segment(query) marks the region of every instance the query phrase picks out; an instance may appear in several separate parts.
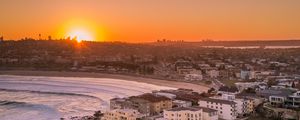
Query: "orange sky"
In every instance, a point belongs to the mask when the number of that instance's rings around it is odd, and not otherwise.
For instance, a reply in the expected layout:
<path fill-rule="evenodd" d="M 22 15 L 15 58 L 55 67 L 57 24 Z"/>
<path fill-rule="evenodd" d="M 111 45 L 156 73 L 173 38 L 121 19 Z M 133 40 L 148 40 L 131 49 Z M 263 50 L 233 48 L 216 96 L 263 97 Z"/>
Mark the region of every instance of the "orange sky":
<path fill-rule="evenodd" d="M 36 38 L 40 32 L 45 39 L 49 34 L 54 38 L 65 37 L 68 30 L 78 26 L 82 26 L 92 33 L 95 39 L 102 41 L 146 42 L 153 41 L 164 38 L 168 39 L 177 40 L 197 41 L 202 39 L 229 40 L 248 40 L 291 39 L 300 39 L 300 0 L 0 0 L 0 36 L 3 35 L 5 39 L 19 39 L 26 36 Z"/>

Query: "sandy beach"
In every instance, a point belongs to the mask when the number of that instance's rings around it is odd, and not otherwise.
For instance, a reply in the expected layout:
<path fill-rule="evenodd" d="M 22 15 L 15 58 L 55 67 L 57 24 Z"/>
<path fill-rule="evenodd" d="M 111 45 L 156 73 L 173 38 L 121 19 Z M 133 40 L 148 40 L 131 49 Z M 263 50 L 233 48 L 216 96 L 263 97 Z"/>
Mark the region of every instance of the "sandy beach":
<path fill-rule="evenodd" d="M 107 78 L 120 79 L 124 80 L 140 82 L 156 85 L 169 87 L 178 88 L 192 89 L 197 92 L 203 92 L 208 90 L 209 88 L 208 86 L 196 84 L 181 82 L 166 80 L 155 79 L 140 77 L 123 75 L 111 74 L 98 73 L 78 72 L 69 72 L 49 71 L 0 71 L 0 75 L 12 75 L 31 76 L 41 76 L 60 77 L 78 77 L 97 78 Z"/>

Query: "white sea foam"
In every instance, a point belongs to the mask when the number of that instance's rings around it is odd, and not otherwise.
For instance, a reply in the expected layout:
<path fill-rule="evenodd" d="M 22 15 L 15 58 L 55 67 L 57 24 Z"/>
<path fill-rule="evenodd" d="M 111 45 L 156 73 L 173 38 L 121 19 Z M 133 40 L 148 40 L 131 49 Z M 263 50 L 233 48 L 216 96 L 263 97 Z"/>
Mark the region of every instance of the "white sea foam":
<path fill-rule="evenodd" d="M 100 110 L 104 111 L 108 109 L 110 99 L 116 97 L 126 97 L 140 94 L 162 89 L 174 89 L 172 88 L 131 81 L 127 81 L 118 79 L 102 78 L 88 78 L 66 77 L 48 77 L 24 76 L 0 75 L 0 120 L 31 120 L 32 118 L 40 120 L 56 120 L 62 117 L 67 118 L 71 116 L 77 116 L 92 115 L 95 111 Z"/>

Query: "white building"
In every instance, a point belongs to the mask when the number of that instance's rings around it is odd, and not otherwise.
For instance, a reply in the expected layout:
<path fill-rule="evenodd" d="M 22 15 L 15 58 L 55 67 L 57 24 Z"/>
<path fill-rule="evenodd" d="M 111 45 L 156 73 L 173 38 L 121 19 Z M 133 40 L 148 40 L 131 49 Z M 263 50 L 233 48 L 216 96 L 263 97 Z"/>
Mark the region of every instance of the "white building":
<path fill-rule="evenodd" d="M 240 77 L 242 80 L 246 80 L 251 79 L 251 74 L 250 70 L 241 70 Z"/>
<path fill-rule="evenodd" d="M 200 74 L 186 74 L 184 78 L 185 80 L 192 81 L 201 81 L 203 78 L 204 77 Z"/>
<path fill-rule="evenodd" d="M 218 117 L 222 119 L 228 120 L 232 120 L 236 119 L 237 115 L 236 110 L 236 103 L 232 101 L 219 99 L 209 98 L 204 98 L 200 99 L 198 103 L 200 107 L 204 107 L 216 110 L 218 111 Z"/>
<path fill-rule="evenodd" d="M 235 86 L 239 89 L 237 90 L 242 91 L 249 88 L 254 88 L 252 89 L 258 88 L 263 89 L 265 88 L 259 88 L 264 86 L 262 85 L 266 85 L 266 83 L 262 82 L 237 82 L 236 84 L 235 82 Z"/>
<path fill-rule="evenodd" d="M 173 102 L 173 106 L 178 107 L 191 107 L 192 106 L 192 102 L 190 101 L 174 100 Z"/>
<path fill-rule="evenodd" d="M 254 111 L 254 100 L 249 98 L 243 97 L 236 97 L 236 94 L 230 93 L 230 92 L 228 93 L 222 93 L 222 97 L 220 99 L 232 101 L 236 103 L 236 112 L 239 116 L 243 116 L 251 113 Z"/>
<path fill-rule="evenodd" d="M 171 99 L 175 99 L 176 97 L 176 95 L 174 94 L 163 92 L 154 92 L 155 95 L 164 96 Z"/>
<path fill-rule="evenodd" d="M 213 70 L 215 69 L 208 71 L 207 75 L 208 74 L 211 78 L 217 78 L 219 75 L 219 71 L 217 70 Z"/>
<path fill-rule="evenodd" d="M 132 109 L 115 109 L 110 111 L 109 111 L 104 114 L 104 120 L 126 120 L 124 119 L 129 120 L 135 120 L 139 118 L 143 118 L 145 116 L 141 114 L 136 110 Z"/>
<path fill-rule="evenodd" d="M 217 110 L 209 109 L 210 108 L 196 107 L 177 107 L 179 108 L 175 108 L 168 110 L 164 110 L 164 119 L 167 120 L 218 120 Z"/>
<path fill-rule="evenodd" d="M 288 96 L 286 100 L 286 106 L 297 108 L 299 108 L 300 106 L 300 91 L 296 91 L 298 92 L 293 93 L 293 95 Z"/>
<path fill-rule="evenodd" d="M 236 107 L 237 113 L 239 116 L 243 116 L 249 114 L 251 114 L 254 110 L 254 101 L 252 99 L 246 98 L 237 98 L 233 101 L 237 103 Z"/>

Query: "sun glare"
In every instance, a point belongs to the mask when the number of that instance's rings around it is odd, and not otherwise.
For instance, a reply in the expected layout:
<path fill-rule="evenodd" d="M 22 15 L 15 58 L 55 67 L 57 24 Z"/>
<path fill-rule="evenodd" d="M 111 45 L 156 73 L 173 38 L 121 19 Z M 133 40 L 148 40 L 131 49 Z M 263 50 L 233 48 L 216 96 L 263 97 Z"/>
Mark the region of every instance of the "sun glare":
<path fill-rule="evenodd" d="M 74 17 L 74 19 L 64 22 L 62 22 L 62 23 L 58 29 L 57 34 L 57 36 L 64 38 L 68 38 L 69 37 L 74 40 L 76 39 L 78 42 L 85 41 L 102 41 L 106 38 L 104 38 L 105 33 L 103 32 L 103 28 L 97 23 L 93 21 L 86 19 L 75 19 Z"/>
<path fill-rule="evenodd" d="M 82 40 L 86 41 L 90 41 L 94 40 L 93 36 L 90 31 L 80 28 L 80 30 L 78 27 L 77 29 L 73 29 L 68 32 L 67 35 L 68 36 L 72 38 L 73 39 L 75 39 L 79 42 L 84 41 Z"/>

